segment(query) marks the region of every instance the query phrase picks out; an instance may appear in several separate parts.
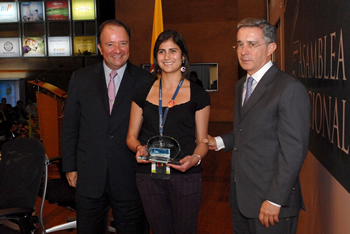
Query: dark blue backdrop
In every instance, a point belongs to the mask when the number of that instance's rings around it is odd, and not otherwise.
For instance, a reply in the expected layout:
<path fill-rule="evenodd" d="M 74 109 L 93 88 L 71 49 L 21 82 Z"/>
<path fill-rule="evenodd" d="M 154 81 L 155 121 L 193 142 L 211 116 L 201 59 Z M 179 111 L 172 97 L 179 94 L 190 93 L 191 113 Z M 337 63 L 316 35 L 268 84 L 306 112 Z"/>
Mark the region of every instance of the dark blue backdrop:
<path fill-rule="evenodd" d="M 350 192 L 350 161 L 349 157 L 350 131 L 349 127 L 350 123 L 349 103 L 350 87 L 347 78 L 350 78 L 350 65 L 348 61 L 350 57 L 350 5 L 348 0 L 288 0 L 285 13 L 285 40 L 286 72 L 292 74 L 300 79 L 308 89 L 313 109 L 309 149 L 328 171 Z"/>

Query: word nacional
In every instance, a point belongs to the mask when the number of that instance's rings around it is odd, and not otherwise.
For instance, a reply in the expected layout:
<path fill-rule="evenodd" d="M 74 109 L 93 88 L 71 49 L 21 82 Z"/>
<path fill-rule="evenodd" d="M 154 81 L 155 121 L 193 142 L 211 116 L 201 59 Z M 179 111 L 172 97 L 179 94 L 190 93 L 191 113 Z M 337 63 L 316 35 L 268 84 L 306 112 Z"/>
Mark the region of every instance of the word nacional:
<path fill-rule="evenodd" d="M 346 154 L 349 154 L 349 145 L 345 142 L 349 142 L 350 131 L 347 131 L 346 122 L 347 119 L 346 112 L 347 95 L 350 91 L 346 76 L 346 61 L 344 49 L 343 31 L 341 28 L 338 32 L 334 32 L 309 42 L 304 43 L 299 40 L 294 40 L 293 45 L 293 66 L 292 75 L 301 79 L 307 87 L 312 106 L 311 129 L 321 136 L 329 141 Z"/>

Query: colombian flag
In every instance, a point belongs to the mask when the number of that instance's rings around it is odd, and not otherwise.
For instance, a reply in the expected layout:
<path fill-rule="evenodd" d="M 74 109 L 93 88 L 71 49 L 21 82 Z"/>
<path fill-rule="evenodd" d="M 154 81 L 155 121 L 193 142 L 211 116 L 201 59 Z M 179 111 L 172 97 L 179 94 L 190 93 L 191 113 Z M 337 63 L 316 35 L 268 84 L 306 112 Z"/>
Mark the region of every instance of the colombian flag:
<path fill-rule="evenodd" d="M 163 27 L 163 20 L 162 9 L 161 0 L 155 0 L 154 16 L 153 21 L 152 39 L 151 44 L 151 51 L 150 55 L 151 71 L 153 74 L 154 70 L 154 66 L 153 53 L 154 47 L 156 40 L 160 33 L 164 30 Z"/>

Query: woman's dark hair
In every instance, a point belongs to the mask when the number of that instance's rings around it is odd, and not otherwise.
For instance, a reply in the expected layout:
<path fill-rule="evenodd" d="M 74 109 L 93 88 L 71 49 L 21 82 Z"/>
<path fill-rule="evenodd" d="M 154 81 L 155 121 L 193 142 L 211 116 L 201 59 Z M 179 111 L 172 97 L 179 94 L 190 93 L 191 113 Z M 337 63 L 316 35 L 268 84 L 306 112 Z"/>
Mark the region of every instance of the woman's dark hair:
<path fill-rule="evenodd" d="M 155 76 L 159 75 L 161 72 L 161 68 L 160 68 L 157 60 L 157 56 L 160 45 L 164 42 L 170 39 L 172 39 L 175 44 L 181 49 L 182 55 L 184 57 L 184 61 L 183 66 L 187 69 L 183 73 L 183 77 L 188 79 L 189 75 L 189 57 L 187 47 L 184 39 L 178 32 L 171 30 L 166 30 L 168 31 L 163 31 L 158 37 L 155 44 L 153 53 L 154 61 L 154 71 Z"/>

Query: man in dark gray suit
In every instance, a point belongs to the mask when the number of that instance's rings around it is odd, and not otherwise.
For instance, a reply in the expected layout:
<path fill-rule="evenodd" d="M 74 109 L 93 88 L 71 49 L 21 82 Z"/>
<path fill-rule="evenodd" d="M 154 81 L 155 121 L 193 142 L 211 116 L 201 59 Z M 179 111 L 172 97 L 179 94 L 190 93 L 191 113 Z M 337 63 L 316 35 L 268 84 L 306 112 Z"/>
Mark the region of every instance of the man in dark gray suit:
<path fill-rule="evenodd" d="M 232 211 L 233 233 L 296 233 L 299 210 L 304 207 L 300 186 L 299 174 L 308 150 L 308 145 L 311 107 L 307 91 L 302 83 L 293 77 L 278 69 L 276 65 L 271 62 L 271 56 L 276 48 L 276 29 L 264 19 L 248 19 L 243 20 L 238 24 L 237 43 L 235 47 L 240 65 L 248 74 L 237 82 L 235 90 L 234 119 L 234 128 L 232 132 L 214 138 L 208 135 L 209 149 L 216 150 L 224 148 L 225 151 L 233 150 L 231 163 L 232 167 L 230 204 Z"/>
<path fill-rule="evenodd" d="M 136 164 L 135 155 L 126 145 L 126 137 L 128 129 L 131 101 L 135 88 L 141 84 L 151 80 L 150 73 L 128 62 L 130 39 L 130 30 L 125 24 L 116 20 L 110 20 L 103 23 L 100 27 L 100 34 L 98 48 L 104 59 L 101 63 L 74 72 L 70 81 L 68 92 L 67 102 L 64 113 L 62 136 L 62 146 L 63 168 L 70 185 L 77 188 L 76 193 L 77 227 L 78 233 L 105 233 L 109 210 L 111 206 L 118 234 L 123 233 L 144 233 L 146 221 L 141 202 L 136 185 L 135 173 L 134 168 Z"/>

